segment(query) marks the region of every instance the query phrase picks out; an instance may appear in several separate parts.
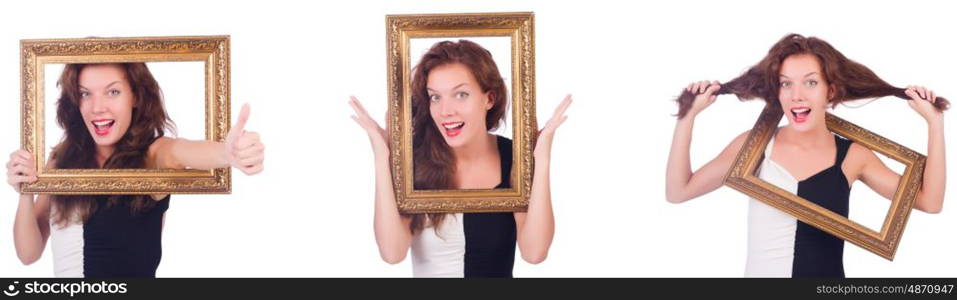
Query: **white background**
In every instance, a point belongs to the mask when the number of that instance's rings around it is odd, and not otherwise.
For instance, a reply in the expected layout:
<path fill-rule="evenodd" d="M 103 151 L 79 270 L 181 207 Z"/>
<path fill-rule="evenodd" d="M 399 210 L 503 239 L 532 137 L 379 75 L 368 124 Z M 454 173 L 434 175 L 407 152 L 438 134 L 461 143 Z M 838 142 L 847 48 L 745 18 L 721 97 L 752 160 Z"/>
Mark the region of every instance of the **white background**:
<path fill-rule="evenodd" d="M 357 95 L 375 117 L 384 116 L 386 103 L 385 15 L 400 13 L 535 11 L 538 110 L 541 125 L 567 92 L 576 98 L 554 143 L 551 180 L 557 227 L 549 258 L 539 266 L 516 261 L 515 276 L 737 277 L 743 274 L 746 249 L 746 197 L 728 187 L 681 205 L 667 204 L 663 194 L 665 165 L 674 124 L 674 98 L 688 82 L 706 79 L 729 80 L 757 62 L 774 42 L 790 31 L 824 38 L 849 57 L 867 65 L 893 85 L 924 84 L 957 101 L 954 85 L 957 47 L 953 4 L 917 1 L 685 2 L 628 4 L 615 1 L 469 1 L 339 1 L 313 4 L 279 1 L 247 6 L 228 2 L 170 1 L 147 6 L 124 1 L 50 3 L 36 1 L 5 3 L 0 12 L 0 117 L 0 149 L 8 154 L 19 147 L 19 39 L 100 36 L 232 35 L 232 100 L 236 111 L 244 101 L 253 105 L 248 129 L 261 132 L 267 149 L 266 171 L 251 178 L 234 172 L 232 195 L 175 196 L 167 216 L 162 259 L 157 276 L 234 276 L 379 277 L 412 275 L 409 260 L 394 266 L 380 261 L 372 232 L 373 168 L 371 148 L 364 132 L 349 119 L 348 95 Z M 955 276 L 957 272 L 954 197 L 957 188 L 951 183 L 944 211 L 939 216 L 913 212 L 893 263 L 848 243 L 844 263 L 849 276 Z M 691 158 L 696 168 L 717 154 L 733 137 L 752 126 L 762 103 L 739 103 L 733 96 L 724 96 L 698 118 Z M 926 124 L 903 101 L 887 98 L 856 109 L 841 107 L 835 113 L 921 152 L 926 152 Z M 0 276 L 53 276 L 49 248 L 37 264 L 22 267 L 15 254 L 11 233 L 17 195 L 9 187 L 0 191 L 0 237 Z M 954 120 L 947 120 L 948 139 L 953 142 Z M 951 163 L 957 155 L 950 147 Z"/>

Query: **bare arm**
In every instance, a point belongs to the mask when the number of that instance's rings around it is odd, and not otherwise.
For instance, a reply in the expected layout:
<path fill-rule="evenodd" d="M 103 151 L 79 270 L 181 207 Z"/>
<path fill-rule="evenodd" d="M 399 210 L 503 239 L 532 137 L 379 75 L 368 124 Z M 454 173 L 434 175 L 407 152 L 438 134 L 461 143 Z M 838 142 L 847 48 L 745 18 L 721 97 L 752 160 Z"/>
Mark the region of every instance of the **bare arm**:
<path fill-rule="evenodd" d="M 375 197 L 374 228 L 375 236 L 381 258 L 392 265 L 404 260 L 411 246 L 412 240 L 412 233 L 410 229 L 411 218 L 400 215 L 398 209 L 393 191 L 393 184 L 389 159 L 390 154 L 386 132 L 371 118 L 356 98 L 352 96 L 350 103 L 356 114 L 352 117 L 367 133 L 372 144 L 375 162 Z"/>
<path fill-rule="evenodd" d="M 946 182 L 946 168 L 943 112 L 936 109 L 932 104 L 938 99 L 933 91 L 920 86 L 911 86 L 906 93 L 913 99 L 908 102 L 909 106 L 920 114 L 928 122 L 928 151 L 921 189 L 914 206 L 918 209 L 930 213 L 938 213 L 942 211 Z"/>
<path fill-rule="evenodd" d="M 150 167 L 181 169 L 187 168 L 204 170 L 229 167 L 234 167 L 249 175 L 260 173 L 263 169 L 264 154 L 265 146 L 261 141 L 258 133 L 244 130 L 245 125 L 249 117 L 249 109 L 248 104 L 243 106 L 237 121 L 228 134 L 224 142 L 219 142 L 202 140 L 196 141 L 179 138 L 159 138 L 150 147 L 148 156 L 151 163 Z"/>
<path fill-rule="evenodd" d="M 932 102 L 936 100 L 934 93 L 922 87 L 908 87 L 907 93 L 912 99 L 907 103 L 928 122 L 928 151 L 921 188 L 915 201 L 914 208 L 929 213 L 939 213 L 942 209 L 946 183 L 946 168 L 943 115 L 933 107 Z M 880 159 L 870 151 L 865 151 L 865 162 L 861 175 L 861 180 L 878 193 L 888 199 L 893 199 L 901 176 L 886 167 Z"/>
<path fill-rule="evenodd" d="M 716 157 L 694 172 L 691 171 L 690 154 L 690 148 L 695 116 L 715 100 L 713 93 L 721 87 L 715 82 L 698 82 L 688 86 L 687 90 L 697 94 L 692 107 L 684 118 L 678 119 L 676 124 L 666 170 L 666 200 L 673 203 L 681 203 L 708 193 L 715 190 L 721 186 L 724 178 L 734 159 L 744 142 L 749 132 L 745 132 L 737 137 Z"/>
<path fill-rule="evenodd" d="M 49 219 L 50 205 L 49 196 L 45 195 L 36 196 L 36 202 L 34 202 L 34 195 L 28 194 L 21 194 L 19 204 L 15 218 L 14 233 L 14 242 L 18 257 L 24 265 L 29 265 L 39 260 L 42 254 L 50 235 L 50 224 Z"/>
<path fill-rule="evenodd" d="M 202 140 L 191 140 L 180 138 L 169 138 L 165 137 L 156 140 L 150 147 L 151 161 L 155 162 L 155 166 L 150 167 L 162 168 L 181 169 L 187 168 L 204 170 L 229 167 L 226 157 L 225 143 Z"/>
<path fill-rule="evenodd" d="M 569 94 L 562 102 L 555 111 L 552 117 L 546 124 L 539 135 L 534 152 L 535 165 L 534 174 L 528 208 L 525 213 L 518 212 L 514 214 L 516 223 L 517 243 L 523 259 L 531 264 L 538 264 L 545 260 L 554 236 L 554 217 L 552 207 L 550 189 L 550 163 L 551 147 L 555 132 L 560 125 L 567 119 L 565 112 L 573 100 Z"/>
<path fill-rule="evenodd" d="M 50 225 L 49 221 L 50 205 L 49 196 L 45 195 L 33 196 L 35 195 L 21 193 L 14 222 L 14 243 L 18 257 L 23 264 L 28 265 L 39 260 L 49 238 L 50 232 Z M 34 159 L 30 153 L 24 150 L 19 150 L 11 154 L 11 161 L 7 164 L 8 174 L 8 181 L 19 193 L 20 183 L 31 183 L 37 180 L 36 174 L 37 170 Z M 54 162 L 50 160 L 47 165 L 52 166 Z"/>
<path fill-rule="evenodd" d="M 923 178 L 923 183 L 916 202 L 915 207 L 920 210 L 930 213 L 938 213 L 942 211 L 945 192 L 946 180 L 946 166 L 943 118 L 939 122 L 929 123 L 928 153 Z"/>

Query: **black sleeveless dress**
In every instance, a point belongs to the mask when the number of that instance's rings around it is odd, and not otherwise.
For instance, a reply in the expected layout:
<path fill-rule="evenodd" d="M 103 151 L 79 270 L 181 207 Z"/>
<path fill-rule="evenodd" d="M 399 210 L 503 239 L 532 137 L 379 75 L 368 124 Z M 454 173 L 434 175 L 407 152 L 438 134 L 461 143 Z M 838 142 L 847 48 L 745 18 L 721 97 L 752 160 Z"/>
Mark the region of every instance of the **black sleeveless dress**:
<path fill-rule="evenodd" d="M 843 257 L 844 241 L 832 235 L 803 222 L 799 221 L 797 225 L 794 250 L 793 277 L 845 277 L 843 265 Z M 835 135 L 837 154 L 834 165 L 798 183 L 798 196 L 845 217 L 849 216 L 849 206 L 850 186 L 841 167 L 852 142 Z"/>
<path fill-rule="evenodd" d="M 169 206 L 169 195 L 146 211 L 135 213 L 131 211 L 128 201 L 120 201 L 112 206 L 108 204 L 107 195 L 97 198 L 97 207 L 85 224 L 75 224 L 61 228 L 55 225 L 51 225 L 55 272 L 58 277 L 154 277 L 162 256 L 161 238 L 163 217 Z"/>

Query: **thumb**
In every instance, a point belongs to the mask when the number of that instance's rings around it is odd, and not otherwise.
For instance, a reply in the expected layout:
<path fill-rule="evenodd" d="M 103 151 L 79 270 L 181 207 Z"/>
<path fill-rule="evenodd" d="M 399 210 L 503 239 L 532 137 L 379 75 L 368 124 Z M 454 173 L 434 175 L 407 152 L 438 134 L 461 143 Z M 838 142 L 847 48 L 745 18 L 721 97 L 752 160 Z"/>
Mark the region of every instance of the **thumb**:
<path fill-rule="evenodd" d="M 237 133 L 242 133 L 247 122 L 249 117 L 250 111 L 250 105 L 247 103 L 242 106 L 236 122 L 231 130 Z"/>

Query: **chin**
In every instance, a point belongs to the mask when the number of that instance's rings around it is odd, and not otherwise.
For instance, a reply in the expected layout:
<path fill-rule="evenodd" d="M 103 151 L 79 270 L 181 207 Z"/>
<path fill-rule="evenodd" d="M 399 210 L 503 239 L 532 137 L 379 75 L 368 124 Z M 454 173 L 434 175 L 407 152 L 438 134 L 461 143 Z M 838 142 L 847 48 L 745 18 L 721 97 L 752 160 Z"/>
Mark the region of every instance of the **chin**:
<path fill-rule="evenodd" d="M 94 139 L 94 143 L 98 146 L 102 146 L 100 147 L 107 146 L 113 146 L 117 144 L 118 140 L 118 139 L 115 138 L 106 137 L 102 138 L 99 139 L 95 138 Z"/>
<path fill-rule="evenodd" d="M 811 131 L 816 128 L 814 120 L 810 119 L 809 119 L 804 122 L 799 123 L 792 120 L 789 120 L 789 122 L 788 126 L 793 130 L 800 132 L 807 132 Z"/>
<path fill-rule="evenodd" d="M 89 132 L 90 135 L 94 142 L 95 146 L 112 146 L 118 143 L 121 137 L 115 137 L 113 132 L 106 136 L 99 136 L 94 132 Z"/>
<path fill-rule="evenodd" d="M 462 137 L 456 137 L 454 141 L 449 139 L 451 138 L 445 137 L 445 141 L 447 145 L 451 148 L 457 148 L 463 146 L 465 143 Z"/>

